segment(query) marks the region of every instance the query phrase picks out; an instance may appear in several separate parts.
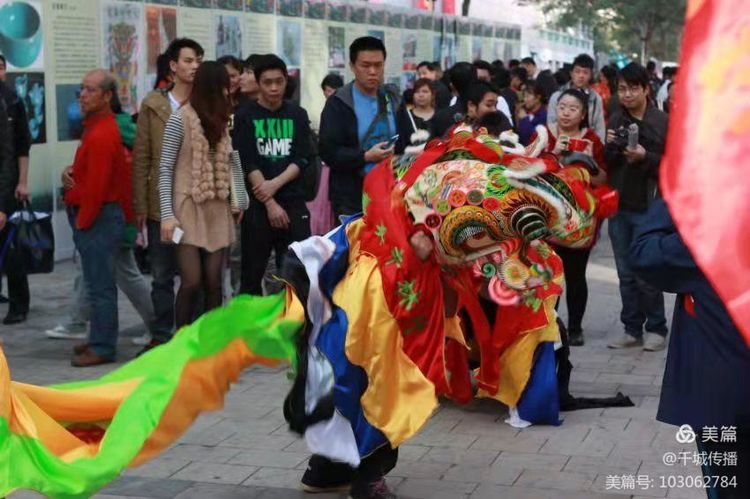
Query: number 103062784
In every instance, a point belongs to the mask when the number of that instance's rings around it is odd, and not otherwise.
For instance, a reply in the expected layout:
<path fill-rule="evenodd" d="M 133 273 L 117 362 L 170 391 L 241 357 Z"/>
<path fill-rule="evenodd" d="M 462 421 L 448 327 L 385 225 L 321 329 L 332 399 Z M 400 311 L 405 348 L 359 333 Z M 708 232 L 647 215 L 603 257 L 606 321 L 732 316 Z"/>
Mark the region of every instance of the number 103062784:
<path fill-rule="evenodd" d="M 690 475 L 686 476 L 678 475 L 669 475 L 667 476 L 659 476 L 657 480 L 657 487 L 662 488 L 737 488 L 737 476 L 713 475 Z"/>
<path fill-rule="evenodd" d="M 737 476 L 713 475 L 664 475 L 653 477 L 646 475 L 607 475 L 605 487 L 608 490 L 646 490 L 658 488 L 667 489 L 694 488 L 728 489 L 737 487 Z"/>

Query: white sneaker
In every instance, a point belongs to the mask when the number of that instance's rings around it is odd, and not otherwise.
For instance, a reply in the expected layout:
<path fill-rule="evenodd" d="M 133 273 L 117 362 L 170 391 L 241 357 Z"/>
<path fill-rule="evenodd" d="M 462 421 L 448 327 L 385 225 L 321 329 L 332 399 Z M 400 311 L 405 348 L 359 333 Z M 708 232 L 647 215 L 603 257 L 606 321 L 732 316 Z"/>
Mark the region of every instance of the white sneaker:
<path fill-rule="evenodd" d="M 45 335 L 49 338 L 54 339 L 85 339 L 87 335 L 86 331 L 76 332 L 69 330 L 66 326 L 58 324 L 55 328 L 51 329 L 45 331 Z"/>
<path fill-rule="evenodd" d="M 150 333 L 146 332 L 141 336 L 132 338 L 132 344 L 140 346 L 144 346 L 150 343 L 152 339 L 152 337 Z"/>
<path fill-rule="evenodd" d="M 642 345 L 642 340 L 625 333 L 622 333 L 620 337 L 614 341 L 608 344 L 608 348 L 613 349 L 621 349 L 639 346 Z"/>
<path fill-rule="evenodd" d="M 658 334 L 646 332 L 644 336 L 644 343 L 643 350 L 653 352 L 659 351 L 664 349 L 666 345 L 666 341 L 665 337 Z"/>

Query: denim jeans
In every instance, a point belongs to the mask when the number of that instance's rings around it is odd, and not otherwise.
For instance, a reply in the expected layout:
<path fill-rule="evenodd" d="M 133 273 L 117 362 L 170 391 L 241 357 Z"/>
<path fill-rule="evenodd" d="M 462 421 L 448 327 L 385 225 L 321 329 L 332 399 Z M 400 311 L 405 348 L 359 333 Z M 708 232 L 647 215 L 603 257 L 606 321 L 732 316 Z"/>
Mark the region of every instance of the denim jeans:
<path fill-rule="evenodd" d="M 642 337 L 644 325 L 646 331 L 664 336 L 668 333 L 665 314 L 663 293 L 645 282 L 635 274 L 630 263 L 630 247 L 634 238 L 635 227 L 644 221 L 647 212 L 636 212 L 625 210 L 620 210 L 615 217 L 609 220 L 609 234 L 613 249 L 619 281 L 620 292 L 622 303 L 621 320 L 624 325 L 626 333 L 636 338 Z"/>
<path fill-rule="evenodd" d="M 149 284 L 147 278 L 139 271 L 132 247 L 121 245 L 115 253 L 115 277 L 117 288 L 123 292 L 141 318 L 150 333 L 154 322 L 154 313 L 153 306 L 149 293 Z M 76 298 L 72 304 L 68 329 L 74 329 L 85 328 L 90 316 L 90 307 L 83 280 L 83 276 L 80 272 L 75 278 L 74 291 Z"/>
<path fill-rule="evenodd" d="M 120 205 L 116 203 L 107 203 L 102 206 L 98 215 L 92 226 L 85 230 L 75 229 L 73 234 L 75 245 L 80 254 L 85 284 L 91 309 L 89 341 L 90 348 L 98 355 L 106 359 L 115 358 L 118 333 L 118 317 L 117 290 L 115 278 L 115 254 L 122 241 L 124 226 L 124 217 Z M 71 224 L 74 228 L 78 209 L 70 210 Z"/>
<path fill-rule="evenodd" d="M 148 249 L 152 274 L 151 295 L 155 317 L 151 330 L 154 341 L 165 342 L 170 340 L 174 332 L 175 316 L 175 299 L 174 282 L 177 270 L 174 249 L 175 245 L 162 243 L 160 233 L 160 221 L 147 220 L 148 238 Z"/>

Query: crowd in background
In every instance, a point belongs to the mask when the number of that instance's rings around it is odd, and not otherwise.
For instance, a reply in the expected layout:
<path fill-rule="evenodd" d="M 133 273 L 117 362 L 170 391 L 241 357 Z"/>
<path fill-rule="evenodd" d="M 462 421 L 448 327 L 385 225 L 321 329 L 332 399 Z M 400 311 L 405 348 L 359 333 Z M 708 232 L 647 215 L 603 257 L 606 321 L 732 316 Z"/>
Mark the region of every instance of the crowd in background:
<path fill-rule="evenodd" d="M 429 140 L 443 138 L 458 126 L 484 131 L 508 148 L 524 147 L 560 161 L 569 152 L 581 153 L 591 166 L 593 186 L 608 184 L 619 193 L 619 211 L 607 224 L 619 280 L 622 332 L 610 339 L 609 348 L 664 349 L 667 330 L 662 289 L 685 294 L 688 284 L 674 280 L 690 271 L 690 290 L 677 305 L 674 327 L 687 332 L 673 336 L 658 419 L 675 424 L 732 423 L 748 404 L 731 375 L 750 375 L 750 357 L 724 308 L 680 241 L 658 192 L 658 174 L 666 142 L 669 111 L 673 110 L 677 67 L 666 67 L 659 78 L 654 63 L 598 67 L 592 57 L 584 53 L 558 72 L 538 68 L 534 59 L 462 62 L 445 69 L 428 60 L 417 65 L 418 80 L 406 91 L 384 84 L 386 48 L 378 38 L 361 37 L 350 45 L 351 82 L 331 73 L 320 83 L 326 102 L 316 130 L 311 129 L 308 112 L 295 101 L 299 83 L 291 79 L 284 61 L 274 54 L 253 54 L 243 61 L 227 56 L 205 62 L 203 48 L 192 39 L 176 39 L 159 58 L 156 86 L 141 103 L 137 117 L 122 112 L 114 76 L 99 68 L 83 75 L 78 99 L 85 125 L 73 163 L 62 170 L 64 199 L 79 262 L 67 318 L 45 333 L 51 338 L 80 339 L 73 349 L 72 366 L 83 367 L 115 362 L 118 339 L 118 287 L 127 296 L 147 327 L 146 336 L 135 339 L 144 352 L 169 341 L 175 331 L 237 293 L 264 294 L 280 289 L 274 275 L 291 243 L 328 231 L 346 217 L 362 212 L 362 180 L 375 165 L 395 154 L 418 152 Z M 4 325 L 22 324 L 29 312 L 28 278 L 12 243 L 12 216 L 29 201 L 28 168 L 30 141 L 24 108 L 14 91 L 3 84 L 6 61 L 0 56 L 0 263 L 7 280 L 8 310 Z M 366 458 L 356 472 L 314 455 L 301 481 L 306 491 L 330 490 L 355 477 L 352 498 L 392 498 L 382 478 L 396 463 L 397 451 L 385 448 Z M 571 347 L 585 343 L 582 325 L 588 297 L 586 269 L 592 248 L 555 248 L 565 266 L 568 338 Z"/>
<path fill-rule="evenodd" d="M 459 124 L 469 124 L 523 147 L 531 145 L 542 128 L 553 139 L 544 154 L 560 155 L 571 138 L 584 140 L 603 173 L 597 183 L 609 183 L 620 190 L 621 213 L 609 224 L 620 278 L 626 336 L 612 343 L 613 348 L 640 342 L 645 324 L 647 350 L 660 350 L 666 330 L 662 299 L 632 278 L 622 254 L 629 243 L 629 220 L 645 209 L 655 194 L 656 175 L 666 136 L 666 115 L 672 105 L 676 67 L 666 67 L 660 80 L 651 61 L 645 68 L 633 62 L 621 70 L 609 64 L 597 69 L 593 57 L 583 53 L 557 72 L 538 68 L 534 59 L 460 62 L 445 70 L 431 60 L 418 63 L 416 82 L 405 91 L 384 83 L 386 48 L 378 38 L 362 37 L 350 46 L 351 83 L 329 73 L 320 84 L 326 99 L 317 130 L 311 130 L 308 114 L 294 99 L 299 83 L 290 77 L 283 61 L 273 54 L 254 54 L 241 61 L 230 55 L 205 63 L 203 48 L 192 39 L 177 39 L 158 58 L 156 83 L 133 118 L 122 112 L 112 76 L 102 70 L 87 74 L 78 98 L 86 124 L 74 164 L 64 169 L 62 182 L 81 265 L 68 318 L 46 333 L 51 337 L 89 339 L 77 347 L 73 363 L 85 365 L 114 361 L 117 337 L 116 288 L 124 291 L 149 329 L 145 337 L 134 339 L 147 350 L 168 340 L 176 329 L 233 294 L 273 292 L 280 287 L 273 277 L 290 243 L 330 229 L 341 217 L 361 212 L 362 178 L 380 161 L 443 136 Z M 9 170 L 14 191 L 2 197 L 5 218 L 27 199 L 29 138 L 24 126 L 24 111 L 12 89 L 2 86 L 3 101 L 10 117 L 14 166 Z M 589 251 L 558 249 L 565 263 L 570 336 L 573 345 L 583 344 L 581 325 L 587 301 L 585 274 Z M 28 282 L 21 265 L 14 265 L 11 251 L 2 266 L 8 278 L 9 309 L 4 324 L 24 322 L 29 310 Z M 636 154 L 616 146 L 617 131 L 633 123 L 639 124 L 641 148 Z M 654 307 L 632 306 L 632 299 L 643 294 Z M 644 164 L 640 169 L 625 168 L 629 163 Z M 151 273 L 150 284 L 141 271 Z M 225 287 L 225 270 L 231 284 Z"/>

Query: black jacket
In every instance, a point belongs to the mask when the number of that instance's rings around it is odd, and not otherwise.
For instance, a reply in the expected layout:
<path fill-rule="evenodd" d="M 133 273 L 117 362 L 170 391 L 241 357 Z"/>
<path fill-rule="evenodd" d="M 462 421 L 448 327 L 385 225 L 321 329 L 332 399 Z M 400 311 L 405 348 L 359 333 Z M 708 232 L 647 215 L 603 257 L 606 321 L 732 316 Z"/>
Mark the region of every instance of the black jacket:
<path fill-rule="evenodd" d="M 327 100 L 321 115 L 319 137 L 319 150 L 321 158 L 330 169 L 329 198 L 336 208 L 346 213 L 355 213 L 361 211 L 362 186 L 364 177 L 365 151 L 360 148 L 356 115 L 354 109 L 352 91 L 353 81 L 342 87 Z M 400 97 L 396 91 L 386 85 L 385 90 L 394 112 L 400 109 Z"/>
<path fill-rule="evenodd" d="M 18 179 L 18 172 L 17 159 L 14 152 L 12 136 L 13 130 L 9 116 L 7 104 L 5 99 L 0 98 L 0 212 L 5 213 L 9 217 L 11 213 L 15 210 L 15 190 Z M 0 81 L 0 95 L 5 92 L 4 84 Z"/>
<path fill-rule="evenodd" d="M 637 163 L 629 164 L 621 151 L 610 142 L 605 147 L 605 159 L 607 166 L 610 185 L 619 192 L 619 208 L 632 211 L 645 211 L 658 195 L 658 181 L 659 167 L 664 151 L 667 133 L 668 116 L 649 103 L 642 121 L 638 120 L 630 115 L 625 109 L 621 108 L 610 119 L 606 128 L 616 130 L 621 127 L 627 128 L 631 123 L 636 123 L 639 128 L 639 144 L 643 146 L 646 151 L 646 156 L 644 160 Z"/>
<path fill-rule="evenodd" d="M 467 110 L 466 106 L 459 96 L 455 104 L 439 111 L 434 115 L 431 121 L 433 137 L 443 137 L 448 130 L 454 125 L 464 120 Z"/>
<path fill-rule="evenodd" d="M 435 92 L 435 106 L 436 110 L 440 110 L 449 107 L 452 98 L 452 94 L 450 90 L 446 84 L 439 80 L 436 80 L 433 84 Z"/>
<path fill-rule="evenodd" d="M 18 158 L 28 156 L 32 141 L 29 130 L 28 121 L 24 105 L 16 93 L 5 84 L 0 81 L 0 99 L 3 103 L 4 109 L 2 121 L 4 130 L 0 132 L 0 147 L 3 151 L 0 155 L 2 165 L 0 174 L 2 187 L 0 191 L 0 210 L 9 214 L 16 210 L 17 204 L 15 197 L 15 189 L 19 179 Z M 9 193 L 5 194 L 5 189 L 9 189 Z"/>

